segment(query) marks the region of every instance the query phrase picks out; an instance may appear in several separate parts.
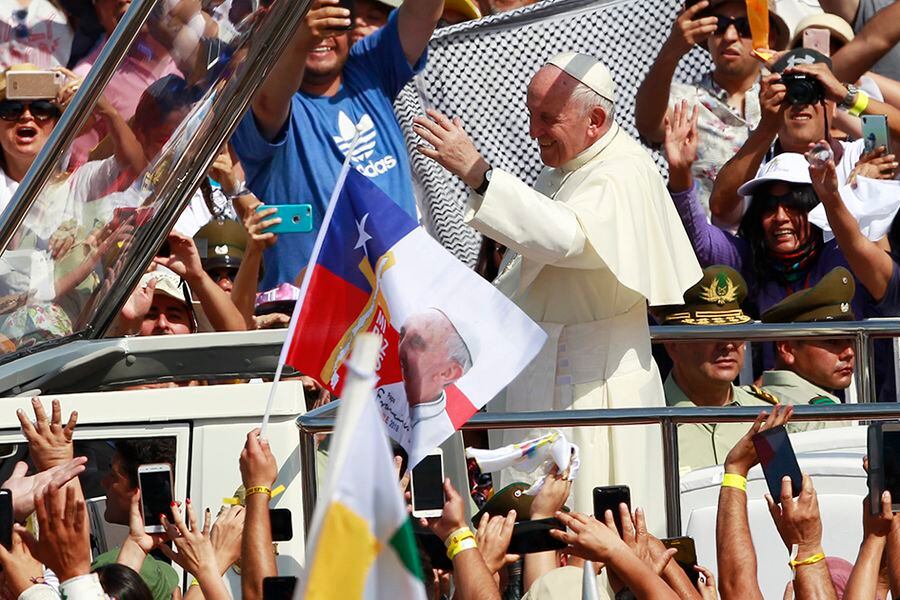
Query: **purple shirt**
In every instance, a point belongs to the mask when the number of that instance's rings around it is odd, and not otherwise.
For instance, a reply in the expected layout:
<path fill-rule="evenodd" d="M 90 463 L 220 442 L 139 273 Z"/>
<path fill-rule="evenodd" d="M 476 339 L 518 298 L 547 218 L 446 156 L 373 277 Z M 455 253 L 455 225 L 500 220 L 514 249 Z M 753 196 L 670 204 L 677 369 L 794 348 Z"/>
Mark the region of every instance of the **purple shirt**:
<path fill-rule="evenodd" d="M 753 265 L 751 250 L 747 241 L 724 231 L 709 223 L 697 197 L 696 187 L 685 191 L 670 193 L 700 263 L 703 267 L 719 264 L 730 266 L 741 273 L 748 285 L 748 299 L 753 305 L 751 312 L 758 316 L 792 293 L 813 286 L 825 275 L 837 266 L 842 266 L 853 272 L 835 240 L 824 243 L 817 257 L 796 287 L 790 287 L 775 279 L 758 278 Z M 892 274 L 885 296 L 877 303 L 857 280 L 856 293 L 851 305 L 857 318 L 893 316 L 900 313 L 900 268 L 895 260 Z"/>

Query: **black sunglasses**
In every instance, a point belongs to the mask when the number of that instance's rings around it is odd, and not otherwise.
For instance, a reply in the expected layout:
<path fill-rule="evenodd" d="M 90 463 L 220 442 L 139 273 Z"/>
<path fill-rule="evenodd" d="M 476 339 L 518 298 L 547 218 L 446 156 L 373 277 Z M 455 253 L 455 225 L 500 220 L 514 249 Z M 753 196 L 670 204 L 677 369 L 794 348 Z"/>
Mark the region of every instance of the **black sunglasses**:
<path fill-rule="evenodd" d="M 716 25 L 715 34 L 720 36 L 725 34 L 730 26 L 734 25 L 735 28 L 740 37 L 745 38 L 750 38 L 752 35 L 749 20 L 747 17 L 739 17 L 733 18 L 721 15 L 711 15 L 716 17 L 717 21 Z"/>
<path fill-rule="evenodd" d="M 45 121 L 58 118 L 61 112 L 58 106 L 51 102 L 46 100 L 39 100 L 28 102 L 24 102 L 16 100 L 5 100 L 0 103 L 0 119 L 7 121 L 16 121 L 21 118 L 27 108 L 36 121 Z"/>
<path fill-rule="evenodd" d="M 760 201 L 762 213 L 766 213 L 775 212 L 779 206 L 801 212 L 807 212 L 817 203 L 817 199 L 812 191 L 811 186 L 804 185 L 800 186 L 792 186 L 787 193 L 776 195 L 769 192 L 770 186 L 768 186 L 758 194 L 754 194 L 754 201 Z"/>

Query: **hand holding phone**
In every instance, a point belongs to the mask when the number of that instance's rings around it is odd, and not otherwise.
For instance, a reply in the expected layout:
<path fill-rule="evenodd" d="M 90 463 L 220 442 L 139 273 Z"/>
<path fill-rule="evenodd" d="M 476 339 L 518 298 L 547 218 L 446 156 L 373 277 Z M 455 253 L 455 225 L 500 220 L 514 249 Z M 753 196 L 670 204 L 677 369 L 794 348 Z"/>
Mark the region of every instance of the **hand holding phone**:
<path fill-rule="evenodd" d="M 138 467 L 138 481 L 141 494 L 141 503 L 145 532 L 150 533 L 162 533 L 166 530 L 162 523 L 160 516 L 164 514 L 170 523 L 175 522 L 172 511 L 173 501 L 173 490 L 172 467 L 166 463 L 143 464 Z"/>
<path fill-rule="evenodd" d="M 13 498 L 11 490 L 7 489 L 0 489 L 0 543 L 8 550 L 12 550 L 12 539 L 14 519 L 13 510 Z"/>
<path fill-rule="evenodd" d="M 800 495 L 802 484 L 802 475 L 789 437 L 784 426 L 780 425 L 772 428 L 763 430 L 753 436 L 753 442 L 766 479 L 770 494 L 776 503 L 781 501 L 782 479 L 790 476 L 793 496 L 796 497 Z"/>
<path fill-rule="evenodd" d="M 862 136 L 864 140 L 864 149 L 866 153 L 871 152 L 878 148 L 884 146 L 886 155 L 891 153 L 889 128 L 886 115 L 861 115 Z"/>
<path fill-rule="evenodd" d="M 617 486 L 607 486 L 595 487 L 593 490 L 593 499 L 594 515 L 597 520 L 605 523 L 605 514 L 606 510 L 611 510 L 615 523 L 620 536 L 622 535 L 622 523 L 620 511 L 620 504 L 624 503 L 628 508 L 629 514 L 631 510 L 630 487 L 623 485 Z"/>
<path fill-rule="evenodd" d="M 261 204 L 256 209 L 257 212 L 269 209 L 276 209 L 275 214 L 268 215 L 266 219 L 280 218 L 281 222 L 266 228 L 263 232 L 280 234 L 285 233 L 308 233 L 313 231 L 312 206 L 307 204 L 268 205 Z"/>
<path fill-rule="evenodd" d="M 440 517 L 443 513 L 443 508 L 445 501 L 443 483 L 444 479 L 443 456 L 442 450 L 438 448 L 426 455 L 412 470 L 410 482 L 411 499 L 413 508 L 412 515 L 417 518 L 423 518 Z"/>
<path fill-rule="evenodd" d="M 668 538 L 660 540 L 665 548 L 669 549 L 674 548 L 676 552 L 674 559 L 694 585 L 695 587 L 699 580 L 699 573 L 695 568 L 697 565 L 697 561 L 695 545 L 693 538 L 685 536 Z"/>
<path fill-rule="evenodd" d="M 900 512 L 900 423 L 879 423 L 872 423 L 868 429 L 868 440 L 867 447 L 868 467 L 867 480 L 869 491 L 870 513 L 874 515 L 881 513 L 881 496 L 885 490 L 891 493 L 892 512 Z"/>

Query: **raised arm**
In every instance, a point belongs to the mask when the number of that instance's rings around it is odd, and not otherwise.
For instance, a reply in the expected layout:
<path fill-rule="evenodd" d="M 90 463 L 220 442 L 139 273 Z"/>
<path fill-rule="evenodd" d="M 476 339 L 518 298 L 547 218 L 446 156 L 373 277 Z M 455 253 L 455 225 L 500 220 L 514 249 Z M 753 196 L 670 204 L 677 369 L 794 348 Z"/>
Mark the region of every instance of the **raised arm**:
<path fill-rule="evenodd" d="M 747 509 L 746 478 L 749 471 L 759 460 L 752 439 L 758 431 L 785 424 L 793 411 L 791 407 L 775 406 L 771 414 L 761 413 L 748 431 L 728 453 L 724 464 L 725 475 L 719 496 L 716 530 L 719 588 L 722 599 L 762 600 L 763 596 L 758 585 L 756 555 L 750 531 Z"/>
<path fill-rule="evenodd" d="M 306 60 L 309 52 L 326 38 L 347 34 L 345 28 L 351 25 L 349 10 L 339 6 L 339 0 L 314 0 L 309 11 L 253 101 L 252 111 L 262 135 L 269 140 L 274 139 L 282 129 L 289 116 L 292 97 L 299 89 L 304 77 Z"/>
<path fill-rule="evenodd" d="M 554 465 L 540 490 L 532 502 L 530 520 L 552 518 L 556 512 L 562 510 L 571 490 L 572 482 L 558 472 L 558 468 Z M 523 592 L 527 592 L 537 579 L 560 566 L 558 556 L 555 550 L 536 553 L 528 553 L 524 555 L 524 562 L 523 575 L 524 579 Z"/>
<path fill-rule="evenodd" d="M 891 510 L 891 503 L 890 492 L 884 491 L 882 498 L 882 512 L 877 515 L 871 515 L 868 495 L 863 502 L 863 529 L 864 537 L 855 563 L 843 595 L 844 600 L 869 600 L 876 597 L 882 559 L 895 518 Z"/>
<path fill-rule="evenodd" d="M 875 242 L 871 241 L 860 231 L 858 222 L 846 207 L 840 195 L 833 161 L 829 161 L 824 167 L 810 165 L 809 169 L 815 192 L 825 208 L 826 216 L 840 248 L 843 252 L 852 271 L 856 277 L 866 288 L 877 303 L 885 296 L 893 274 L 894 262 L 890 255 Z"/>
<path fill-rule="evenodd" d="M 271 232 L 267 233 L 263 231 L 267 227 L 280 223 L 280 217 L 269 218 L 278 211 L 272 207 L 256 213 L 256 208 L 263 205 L 254 197 L 255 203 L 246 212 L 246 217 L 243 222 L 248 234 L 246 250 L 234 281 L 234 285 L 231 293 L 231 299 L 241 314 L 248 329 L 256 329 L 256 323 L 254 319 L 255 300 L 264 250 L 277 242 L 277 235 Z"/>
<path fill-rule="evenodd" d="M 678 16 L 672 27 L 668 37 L 637 91 L 635 109 L 635 124 L 640 134 L 649 141 L 656 143 L 662 142 L 664 135 L 664 119 L 671 114 L 668 105 L 672 80 L 679 61 L 696 44 L 708 38 L 716 28 L 716 17 L 699 18 L 699 13 L 710 5 L 707 0 L 702 0 L 684 11 Z"/>
<path fill-rule="evenodd" d="M 241 590 L 243 598 L 250 600 L 261 600 L 263 578 L 278 575 L 272 543 L 272 536 L 269 509 L 270 492 L 263 491 L 271 489 L 277 477 L 277 465 L 266 440 L 259 438 L 259 428 L 248 433 L 246 443 L 240 457 L 240 469 L 244 488 L 248 492 L 245 500 L 246 510 L 241 549 L 242 563 Z"/>
<path fill-rule="evenodd" d="M 741 185 L 754 177 L 776 137 L 783 119 L 784 103 L 786 88 L 780 81 L 780 75 L 775 74 L 764 77 L 761 82 L 760 101 L 762 116 L 758 126 L 750 135 L 739 151 L 722 167 L 716 178 L 709 202 L 711 213 L 723 222 L 735 222 L 739 220 L 742 200 L 737 191 Z"/>
<path fill-rule="evenodd" d="M 424 51 L 444 10 L 444 0 L 415 0 L 404 2 L 400 5 L 398 17 L 398 27 L 400 40 L 407 62 L 411 65 L 416 64 Z"/>
<path fill-rule="evenodd" d="M 675 105 L 671 115 L 666 118 L 664 148 L 669 167 L 668 189 L 699 261 L 704 266 L 715 264 L 725 264 L 740 270 L 743 264 L 741 252 L 744 242 L 709 223 L 696 195 L 691 172 L 691 166 L 696 158 L 698 142 L 697 128 L 698 110 L 696 106 L 690 112 L 685 100 Z"/>
<path fill-rule="evenodd" d="M 856 81 L 900 41 L 900 3 L 894 2 L 878 12 L 851 41 L 839 50 L 832 58 L 834 71 L 840 81 Z"/>

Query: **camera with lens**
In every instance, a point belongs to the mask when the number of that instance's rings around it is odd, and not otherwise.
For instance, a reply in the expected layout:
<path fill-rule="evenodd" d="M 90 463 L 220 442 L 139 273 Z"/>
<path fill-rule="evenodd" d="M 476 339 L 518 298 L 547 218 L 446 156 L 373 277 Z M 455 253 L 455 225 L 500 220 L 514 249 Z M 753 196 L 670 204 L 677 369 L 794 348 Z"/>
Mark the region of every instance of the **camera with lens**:
<path fill-rule="evenodd" d="M 772 67 L 773 72 L 781 73 L 781 83 L 787 87 L 785 102 L 792 105 L 815 104 L 822 102 L 825 98 L 825 92 L 821 83 L 813 76 L 802 73 L 784 73 L 785 70 L 794 67 L 819 63 L 825 63 L 830 70 L 832 66 L 831 59 L 815 50 L 805 48 L 797 48 L 781 57 Z"/>
<path fill-rule="evenodd" d="M 818 80 L 804 74 L 796 73 L 781 76 L 781 82 L 787 87 L 785 99 L 785 102 L 792 105 L 810 105 L 822 102 L 825 98 L 824 88 Z"/>

